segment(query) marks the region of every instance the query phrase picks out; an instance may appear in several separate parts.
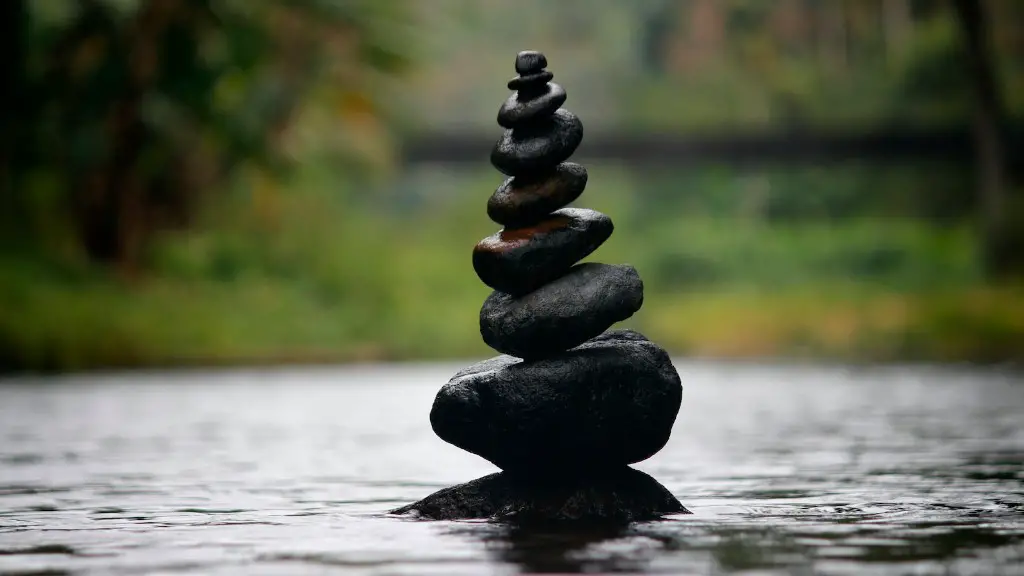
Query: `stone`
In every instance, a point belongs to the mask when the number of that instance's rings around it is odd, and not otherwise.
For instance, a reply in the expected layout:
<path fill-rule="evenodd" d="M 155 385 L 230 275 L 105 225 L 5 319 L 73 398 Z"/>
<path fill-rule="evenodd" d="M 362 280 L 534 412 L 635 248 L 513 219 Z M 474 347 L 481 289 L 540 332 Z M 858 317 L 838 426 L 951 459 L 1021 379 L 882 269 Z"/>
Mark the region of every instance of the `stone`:
<path fill-rule="evenodd" d="M 504 470 L 523 475 L 580 475 L 597 479 L 613 469 L 650 458 L 667 443 L 681 403 L 683 387 L 667 352 L 635 331 L 613 330 L 557 356 L 527 362 L 505 355 L 480 362 L 457 373 L 436 395 L 430 414 L 430 422 L 438 437 L 460 448 L 483 457 Z"/>
<path fill-rule="evenodd" d="M 535 91 L 541 88 L 553 79 L 554 75 L 549 71 L 542 71 L 533 74 L 518 76 L 508 81 L 507 86 L 509 90 L 518 91 Z"/>
<path fill-rule="evenodd" d="M 582 121 L 563 107 L 567 92 L 553 80 L 543 53 L 525 50 L 516 56 L 516 76 L 507 85 L 514 92 L 498 110 L 497 121 L 505 130 L 492 149 L 490 161 L 507 178 L 487 201 L 488 216 L 504 228 L 479 242 L 473 250 L 473 267 L 482 281 L 494 289 L 481 306 L 479 321 L 483 341 L 503 354 L 461 370 L 436 394 L 430 413 L 431 428 L 442 440 L 494 463 L 504 471 L 445 489 L 390 512 L 437 520 L 486 519 L 510 521 L 514 531 L 535 531 L 537 523 L 569 522 L 555 525 L 570 532 L 600 526 L 617 534 L 631 522 L 689 513 L 663 485 L 629 466 L 653 456 L 667 444 L 681 404 L 682 384 L 667 352 L 634 330 L 607 330 L 643 306 L 643 283 L 633 266 L 580 262 L 607 240 L 615 229 L 609 217 L 593 210 L 566 207 L 582 194 L 589 178 L 585 167 L 568 161 L 583 140 Z M 520 562 L 513 543 L 512 563 Z"/>
<path fill-rule="evenodd" d="M 535 51 L 522 51 L 517 54 L 515 62 L 515 69 L 518 74 L 523 75 L 527 75 L 542 71 L 547 65 L 547 59 L 542 53 Z"/>
<path fill-rule="evenodd" d="M 574 347 L 600 334 L 615 323 L 626 319 L 642 307 L 643 299 L 643 283 L 633 266 L 585 263 L 574 266 L 567 273 L 527 294 L 518 297 L 498 291 L 492 292 L 486 299 L 480 311 L 480 329 L 484 342 L 499 352 L 526 359 L 533 359 L 551 356 Z"/>
<path fill-rule="evenodd" d="M 539 221 L 549 214 L 575 201 L 585 189 L 588 179 L 588 173 L 584 166 L 570 162 L 562 162 L 553 171 L 532 178 L 526 177 L 510 177 L 503 182 L 487 201 L 487 212 L 492 221 L 507 226 L 517 226 L 528 225 Z"/>
<path fill-rule="evenodd" d="M 588 179 L 588 174 L 584 166 L 570 162 L 562 162 L 553 171 L 533 178 L 509 177 L 492 195 L 487 202 L 487 213 L 491 220 L 502 225 L 515 227 L 536 223 L 549 214 L 575 201 L 585 189 Z"/>
<path fill-rule="evenodd" d="M 501 172 L 510 176 L 532 175 L 548 171 L 569 158 L 580 144 L 583 136 L 583 125 L 576 116 L 562 107 L 550 116 L 512 129 L 506 129 L 492 150 L 490 159 L 492 164 Z"/>
<path fill-rule="evenodd" d="M 538 118 L 549 116 L 565 103 L 567 95 L 564 89 L 556 83 L 546 84 L 544 91 L 529 99 L 522 99 L 520 93 L 513 94 L 499 109 L 497 120 L 498 124 L 506 128 L 512 128 Z"/>
<path fill-rule="evenodd" d="M 433 520 L 493 519 L 526 524 L 553 522 L 607 522 L 624 523 L 653 520 L 672 514 L 691 514 L 663 485 L 644 473 L 626 466 L 595 478 L 585 479 L 565 479 L 557 477 L 522 478 L 503 472 L 491 474 L 466 483 L 440 490 L 415 503 L 393 510 L 391 514 L 410 515 Z"/>
<path fill-rule="evenodd" d="M 591 253 L 609 238 L 615 227 L 608 216 L 594 210 L 574 208 L 567 208 L 555 212 L 540 222 L 527 227 L 505 229 L 480 241 L 475 247 L 473 253 L 473 266 L 480 279 L 491 288 L 515 296 L 526 294 L 567 272 L 571 266 Z"/>

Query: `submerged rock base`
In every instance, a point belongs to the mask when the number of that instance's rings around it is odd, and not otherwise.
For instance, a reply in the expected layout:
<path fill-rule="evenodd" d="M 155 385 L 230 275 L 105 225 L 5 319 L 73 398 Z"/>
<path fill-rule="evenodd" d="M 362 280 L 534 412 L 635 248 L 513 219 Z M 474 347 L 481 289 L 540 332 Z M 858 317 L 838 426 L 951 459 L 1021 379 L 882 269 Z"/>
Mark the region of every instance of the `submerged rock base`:
<path fill-rule="evenodd" d="M 393 510 L 391 514 L 410 515 L 435 520 L 486 519 L 545 522 L 576 521 L 625 522 L 653 520 L 669 514 L 690 513 L 667 489 L 647 474 L 628 467 L 624 467 L 583 478 L 523 478 L 503 471 L 438 491 L 415 503 Z"/>

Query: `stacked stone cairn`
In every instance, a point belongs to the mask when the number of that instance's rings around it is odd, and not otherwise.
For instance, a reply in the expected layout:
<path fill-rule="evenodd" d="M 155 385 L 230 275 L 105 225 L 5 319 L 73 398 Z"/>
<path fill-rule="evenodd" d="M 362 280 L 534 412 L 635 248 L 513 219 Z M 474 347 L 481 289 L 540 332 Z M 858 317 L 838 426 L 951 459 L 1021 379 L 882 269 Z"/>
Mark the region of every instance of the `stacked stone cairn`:
<path fill-rule="evenodd" d="M 473 252 L 473 265 L 480 279 L 493 290 L 479 312 L 482 339 L 502 355 L 459 371 L 437 394 L 429 419 L 439 438 L 488 460 L 504 471 L 435 493 L 421 501 L 393 511 L 437 519 L 478 518 L 639 520 L 687 511 L 665 488 L 647 475 L 628 466 L 656 454 L 667 442 L 681 402 L 682 385 L 666 351 L 633 330 L 605 330 L 631 316 L 643 305 L 643 283 L 633 266 L 580 262 L 609 238 L 614 228 L 610 217 L 588 208 L 565 208 L 583 193 L 589 175 L 582 165 L 567 161 L 583 139 L 581 120 L 563 107 L 567 92 L 552 80 L 544 54 L 524 50 L 515 60 L 516 77 L 507 84 L 515 92 L 500 108 L 497 119 L 505 131 L 491 152 L 491 163 L 508 177 L 489 198 L 487 215 L 504 229 L 478 242 Z"/>

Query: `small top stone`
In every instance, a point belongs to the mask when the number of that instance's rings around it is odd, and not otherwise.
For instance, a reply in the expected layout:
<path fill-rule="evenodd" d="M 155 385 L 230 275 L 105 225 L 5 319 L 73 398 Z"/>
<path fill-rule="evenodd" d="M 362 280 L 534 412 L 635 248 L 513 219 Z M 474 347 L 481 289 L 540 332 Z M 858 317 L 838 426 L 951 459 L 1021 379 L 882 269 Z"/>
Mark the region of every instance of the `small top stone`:
<path fill-rule="evenodd" d="M 542 53 L 535 51 L 522 51 L 517 54 L 515 65 L 515 71 L 521 75 L 529 75 L 543 70 L 547 65 L 546 57 Z"/>

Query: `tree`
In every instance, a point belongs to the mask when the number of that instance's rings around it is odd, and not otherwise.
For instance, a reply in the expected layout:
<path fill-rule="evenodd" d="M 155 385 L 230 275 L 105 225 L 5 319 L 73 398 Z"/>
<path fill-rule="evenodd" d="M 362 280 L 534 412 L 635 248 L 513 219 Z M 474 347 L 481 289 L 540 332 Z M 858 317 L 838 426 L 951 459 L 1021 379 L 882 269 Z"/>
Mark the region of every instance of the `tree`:
<path fill-rule="evenodd" d="M 979 0 L 952 0 L 965 43 L 967 68 L 972 90 L 972 123 L 976 161 L 975 165 L 982 241 L 982 262 L 987 274 L 995 279 L 1013 272 L 1024 260 L 1022 256 L 1006 246 L 1011 236 L 1006 216 L 1006 173 L 1005 150 L 1001 132 L 1005 116 L 989 35 L 990 28 L 985 8 Z"/>
<path fill-rule="evenodd" d="M 111 264 L 128 273 L 138 269 L 143 249 L 155 231 L 167 226 L 187 226 L 203 197 L 221 187 L 237 167 L 252 162 L 273 170 L 285 165 L 279 141 L 306 97 L 326 74 L 341 88 L 359 89 L 370 71 L 401 71 L 407 59 L 390 45 L 403 7 L 399 0 L 282 0 L 258 2 L 243 0 L 87 0 L 29 3 L 22 0 L 2 2 L 5 52 L 4 136 L 0 148 L 1 192 L 5 201 L 7 239 L 43 241 L 32 225 L 39 210 L 59 211 L 82 253 L 92 261 Z M 49 194 L 55 198 L 42 209 L 36 197 Z"/>

